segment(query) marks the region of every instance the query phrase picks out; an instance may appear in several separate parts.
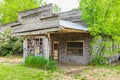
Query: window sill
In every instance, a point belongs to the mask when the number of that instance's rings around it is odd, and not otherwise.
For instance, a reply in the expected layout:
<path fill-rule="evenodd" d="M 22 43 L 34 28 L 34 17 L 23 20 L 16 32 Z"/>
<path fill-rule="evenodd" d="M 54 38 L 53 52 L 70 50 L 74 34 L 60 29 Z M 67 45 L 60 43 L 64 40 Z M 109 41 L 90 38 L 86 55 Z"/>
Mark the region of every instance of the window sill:
<path fill-rule="evenodd" d="M 67 54 L 67 56 L 84 56 L 82 55 L 77 55 L 71 54 Z"/>

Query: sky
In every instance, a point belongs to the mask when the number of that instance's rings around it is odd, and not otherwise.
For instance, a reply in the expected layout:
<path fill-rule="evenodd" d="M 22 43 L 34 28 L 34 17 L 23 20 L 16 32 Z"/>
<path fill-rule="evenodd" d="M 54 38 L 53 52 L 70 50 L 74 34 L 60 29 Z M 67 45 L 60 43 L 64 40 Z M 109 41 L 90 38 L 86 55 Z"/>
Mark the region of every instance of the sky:
<path fill-rule="evenodd" d="M 74 8 L 77 8 L 79 5 L 79 0 L 43 0 L 47 2 L 47 3 L 51 3 L 56 4 L 61 8 L 61 12 L 69 11 L 70 10 Z M 1 1 L 3 0 L 0 0 Z"/>
<path fill-rule="evenodd" d="M 51 3 L 56 4 L 61 8 L 61 12 L 63 12 L 71 10 L 71 9 L 76 8 L 79 6 L 79 0 L 44 0 L 48 3 Z"/>

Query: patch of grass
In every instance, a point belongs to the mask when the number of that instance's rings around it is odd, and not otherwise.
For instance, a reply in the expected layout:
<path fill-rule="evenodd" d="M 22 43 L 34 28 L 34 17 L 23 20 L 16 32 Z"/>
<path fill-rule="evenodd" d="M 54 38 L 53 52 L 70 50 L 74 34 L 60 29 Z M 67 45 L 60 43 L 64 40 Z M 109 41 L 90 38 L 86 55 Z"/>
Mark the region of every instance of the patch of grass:
<path fill-rule="evenodd" d="M 27 67 L 20 65 L 12 65 L 0 64 L 0 80 L 59 80 L 59 78 L 63 76 L 62 73 L 59 72 L 59 70 L 55 72 L 49 70 L 45 70 L 34 68 Z"/>
<path fill-rule="evenodd" d="M 81 74 L 75 74 L 74 77 L 76 79 L 80 79 L 81 78 Z"/>
<path fill-rule="evenodd" d="M 33 67 L 37 68 L 46 69 L 52 70 L 56 69 L 56 65 L 57 65 L 56 61 L 49 59 L 50 60 L 43 58 L 45 57 L 34 56 L 30 56 L 26 58 L 24 65 L 28 67 Z"/>

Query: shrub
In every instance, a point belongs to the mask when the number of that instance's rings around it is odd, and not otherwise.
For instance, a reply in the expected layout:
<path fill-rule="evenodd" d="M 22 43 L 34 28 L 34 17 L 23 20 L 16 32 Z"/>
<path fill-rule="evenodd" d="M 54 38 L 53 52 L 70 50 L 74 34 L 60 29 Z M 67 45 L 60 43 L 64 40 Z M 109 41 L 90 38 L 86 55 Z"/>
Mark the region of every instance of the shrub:
<path fill-rule="evenodd" d="M 94 58 L 92 58 L 92 60 L 91 64 L 94 65 L 107 65 L 108 64 L 108 60 L 107 62 L 108 58 L 99 56 L 94 56 Z"/>
<path fill-rule="evenodd" d="M 2 33 L 0 33 L 0 56 L 4 56 L 12 54 L 15 54 L 22 51 L 22 38 L 20 37 L 12 37 L 11 34 L 11 28 L 8 29 L 7 29 Z"/>
<path fill-rule="evenodd" d="M 49 59 L 50 60 L 43 58 L 45 57 L 35 56 L 30 56 L 26 58 L 24 65 L 28 67 L 32 67 L 44 69 L 48 69 L 51 70 L 56 69 L 56 61 Z"/>

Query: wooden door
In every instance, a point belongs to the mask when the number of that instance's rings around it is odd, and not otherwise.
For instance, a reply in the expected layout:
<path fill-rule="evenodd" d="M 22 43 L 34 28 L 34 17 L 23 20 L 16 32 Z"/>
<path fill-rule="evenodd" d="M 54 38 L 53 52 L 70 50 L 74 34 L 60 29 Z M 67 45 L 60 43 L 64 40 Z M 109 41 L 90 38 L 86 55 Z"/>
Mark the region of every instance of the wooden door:
<path fill-rule="evenodd" d="M 54 41 L 53 44 L 53 56 L 52 56 L 54 60 L 57 60 L 58 62 L 59 58 L 59 42 L 58 41 Z"/>

